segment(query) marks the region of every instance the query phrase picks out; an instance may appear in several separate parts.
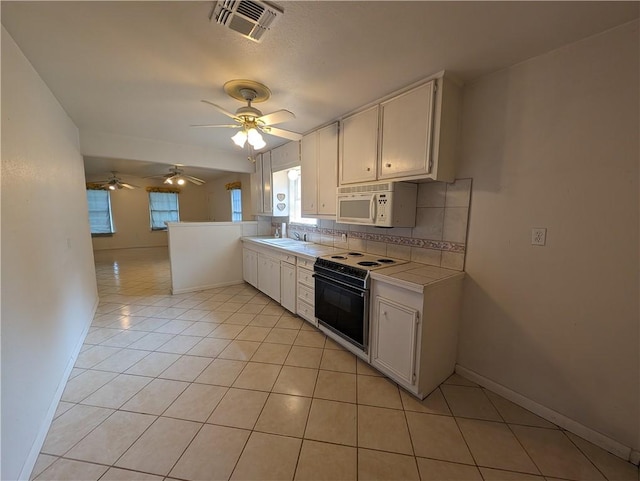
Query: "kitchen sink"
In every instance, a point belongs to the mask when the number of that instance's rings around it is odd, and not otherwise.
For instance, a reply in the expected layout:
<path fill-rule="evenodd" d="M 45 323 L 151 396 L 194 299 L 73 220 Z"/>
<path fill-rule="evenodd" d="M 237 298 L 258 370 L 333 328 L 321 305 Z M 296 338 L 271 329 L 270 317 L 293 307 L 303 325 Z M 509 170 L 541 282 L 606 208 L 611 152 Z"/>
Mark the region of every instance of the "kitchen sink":
<path fill-rule="evenodd" d="M 288 246 L 305 245 L 312 244 L 312 242 L 300 241 L 288 238 L 275 238 L 271 239 L 263 239 L 263 242 L 274 245 Z"/>

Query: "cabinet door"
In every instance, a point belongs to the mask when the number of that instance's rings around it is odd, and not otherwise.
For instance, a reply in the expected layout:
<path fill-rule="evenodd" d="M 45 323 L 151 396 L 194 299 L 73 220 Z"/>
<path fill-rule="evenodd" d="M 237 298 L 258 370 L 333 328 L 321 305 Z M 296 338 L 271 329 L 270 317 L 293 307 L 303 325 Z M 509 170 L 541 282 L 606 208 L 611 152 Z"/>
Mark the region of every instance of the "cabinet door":
<path fill-rule="evenodd" d="M 336 215 L 336 197 L 338 162 L 338 124 L 334 123 L 317 131 L 317 199 L 317 213 L 323 215 Z"/>
<path fill-rule="evenodd" d="M 378 166 L 378 179 L 395 178 L 429 174 L 431 169 L 431 163 L 435 85 L 435 79 L 425 84 L 400 95 L 381 104 L 381 129 L 380 162 Z"/>
<path fill-rule="evenodd" d="M 257 215 L 263 213 L 264 206 L 263 203 L 263 177 L 262 158 L 262 154 L 255 155 L 255 172 L 251 174 L 251 186 L 252 214 Z"/>
<path fill-rule="evenodd" d="M 280 260 L 269 257 L 267 257 L 269 275 L 269 286 L 267 291 L 264 291 L 277 302 L 280 302 L 281 296 L 281 270 Z"/>
<path fill-rule="evenodd" d="M 246 248 L 243 248 L 243 279 L 248 283 L 257 288 L 258 286 L 257 270 L 258 266 L 257 263 L 258 261 L 256 252 Z"/>
<path fill-rule="evenodd" d="M 378 105 L 343 119 L 340 131 L 341 143 L 340 175 L 340 184 L 346 184 L 370 181 L 376 179 L 378 133 Z"/>
<path fill-rule="evenodd" d="M 301 190 L 302 204 L 301 206 L 302 214 L 309 215 L 313 215 L 318 213 L 317 201 L 318 193 L 317 162 L 317 140 L 318 136 L 316 131 L 304 136 L 301 141 Z"/>
<path fill-rule="evenodd" d="M 258 289 L 269 296 L 270 279 L 271 280 L 270 264 L 268 263 L 269 257 L 262 253 L 258 253 L 257 260 L 257 277 Z"/>
<path fill-rule="evenodd" d="M 414 309 L 398 304 L 393 301 L 377 296 L 375 302 L 374 318 L 372 324 L 372 342 L 371 351 L 373 364 L 396 379 L 411 384 L 415 383 L 416 340 L 418 317 L 419 313 Z"/>
<path fill-rule="evenodd" d="M 296 312 L 296 270 L 293 264 L 285 262 L 281 262 L 281 296 L 280 302 L 283 307 L 295 314 Z"/>
<path fill-rule="evenodd" d="M 263 212 L 266 214 L 272 214 L 273 210 L 272 176 L 271 159 L 271 152 L 266 152 L 262 154 L 262 169 L 263 201 Z"/>

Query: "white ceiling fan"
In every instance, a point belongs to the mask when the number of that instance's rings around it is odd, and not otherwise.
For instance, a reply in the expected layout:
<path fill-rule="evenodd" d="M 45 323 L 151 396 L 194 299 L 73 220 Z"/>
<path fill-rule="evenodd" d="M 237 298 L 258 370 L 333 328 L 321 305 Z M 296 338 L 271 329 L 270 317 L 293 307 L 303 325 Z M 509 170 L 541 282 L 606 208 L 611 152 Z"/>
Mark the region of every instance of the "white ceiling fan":
<path fill-rule="evenodd" d="M 101 184 L 101 188 L 105 189 L 114 190 L 118 190 L 123 188 L 132 189 L 140 187 L 138 186 L 124 182 L 117 176 L 117 172 L 113 171 L 110 173 L 112 174 L 110 178 L 106 180 L 98 181 L 95 183 Z"/>
<path fill-rule="evenodd" d="M 205 184 L 205 181 L 199 178 L 190 175 L 184 174 L 184 172 L 177 164 L 169 169 L 170 173 L 159 176 L 150 176 L 153 178 L 163 178 L 165 184 L 176 185 L 180 186 L 185 185 L 187 181 L 199 186 Z"/>
<path fill-rule="evenodd" d="M 259 110 L 252 106 L 252 103 L 263 102 L 270 98 L 271 92 L 264 84 L 250 80 L 232 80 L 224 84 L 224 91 L 233 98 L 247 102 L 247 106 L 239 107 L 234 114 L 216 104 L 206 100 L 201 101 L 212 106 L 225 115 L 233 119 L 237 124 L 209 124 L 191 125 L 191 127 L 218 128 L 227 128 L 242 129 L 232 137 L 233 142 L 242 148 L 247 144 L 249 151 L 249 158 L 253 160 L 253 151 L 263 149 L 266 145 L 260 133 L 268 134 L 296 141 L 302 138 L 301 134 L 276 127 L 272 125 L 295 119 L 295 115 L 290 111 L 282 109 L 265 115 Z"/>

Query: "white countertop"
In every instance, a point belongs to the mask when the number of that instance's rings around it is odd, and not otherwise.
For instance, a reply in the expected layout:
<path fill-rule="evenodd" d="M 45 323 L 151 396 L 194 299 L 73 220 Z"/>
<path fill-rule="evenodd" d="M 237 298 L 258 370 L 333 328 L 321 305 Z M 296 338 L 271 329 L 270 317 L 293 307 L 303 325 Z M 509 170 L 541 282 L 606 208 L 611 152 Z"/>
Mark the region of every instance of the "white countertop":
<path fill-rule="evenodd" d="M 421 292 L 428 286 L 447 280 L 453 280 L 464 276 L 464 272 L 443 268 L 415 262 L 408 263 L 372 270 L 371 279 L 391 283 L 414 291 Z M 304 242 L 286 238 L 276 238 L 269 236 L 241 237 L 242 242 L 248 242 L 275 249 L 284 253 L 303 257 L 312 260 L 319 256 L 341 253 L 348 251 L 346 250 L 309 242 Z"/>
<path fill-rule="evenodd" d="M 392 266 L 372 271 L 370 276 L 374 280 L 378 280 L 390 283 L 416 291 L 422 292 L 427 286 L 447 280 L 453 280 L 464 276 L 464 272 L 433 266 L 415 262 L 411 262 L 403 264 Z"/>
<path fill-rule="evenodd" d="M 287 254 L 291 254 L 313 260 L 317 257 L 325 255 L 335 254 L 345 252 L 346 250 L 320 244 L 316 244 L 311 242 L 299 241 L 288 238 L 275 238 L 271 236 L 253 236 L 249 237 L 241 237 L 242 242 L 248 242 L 275 249 Z"/>

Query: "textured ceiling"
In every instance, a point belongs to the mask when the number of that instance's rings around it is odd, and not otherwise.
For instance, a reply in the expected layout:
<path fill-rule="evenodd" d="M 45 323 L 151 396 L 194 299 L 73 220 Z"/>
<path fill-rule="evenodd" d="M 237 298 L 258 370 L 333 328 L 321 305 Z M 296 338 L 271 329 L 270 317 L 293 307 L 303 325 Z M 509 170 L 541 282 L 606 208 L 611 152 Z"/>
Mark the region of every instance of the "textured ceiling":
<path fill-rule="evenodd" d="M 278 126 L 303 133 L 389 93 L 440 70 L 448 70 L 465 82 L 639 17 L 637 2 L 428 2 L 414 1 L 336 2 L 324 1 L 280 2 L 286 12 L 258 44 L 208 20 L 213 2 L 54 2 L 2 1 L 1 21 L 81 131 L 85 130 L 215 148 L 240 155 L 229 139 L 234 131 L 223 129 L 192 129 L 188 124 L 227 123 L 229 119 L 199 100 L 208 99 L 233 112 L 242 104 L 226 96 L 221 86 L 230 79 L 245 78 L 264 82 L 273 91 L 270 101 L 255 105 L 265 113 L 284 108 L 293 111 L 298 118 Z M 284 140 L 267 136 L 268 148 L 281 144 Z"/>

